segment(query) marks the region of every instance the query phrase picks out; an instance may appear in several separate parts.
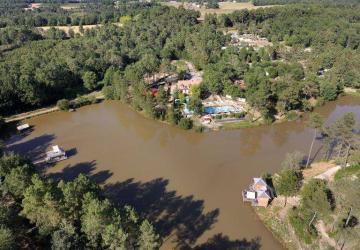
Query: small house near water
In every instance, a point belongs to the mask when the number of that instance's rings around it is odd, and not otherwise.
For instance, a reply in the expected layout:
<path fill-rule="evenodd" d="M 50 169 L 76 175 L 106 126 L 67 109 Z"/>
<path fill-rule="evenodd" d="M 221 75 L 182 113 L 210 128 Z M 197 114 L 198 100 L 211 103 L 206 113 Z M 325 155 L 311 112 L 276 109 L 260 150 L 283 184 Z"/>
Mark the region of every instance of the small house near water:
<path fill-rule="evenodd" d="M 267 207 L 273 197 L 273 193 L 271 187 L 261 178 L 253 178 L 253 182 L 247 189 L 242 192 L 243 200 L 245 202 L 251 202 L 252 206 L 254 206 Z"/>
<path fill-rule="evenodd" d="M 67 156 L 65 150 L 64 150 L 57 145 L 53 146 L 52 145 L 52 150 L 51 150 L 47 152 L 46 153 L 45 161 L 48 163 L 54 163 L 63 160 L 67 159 Z"/>

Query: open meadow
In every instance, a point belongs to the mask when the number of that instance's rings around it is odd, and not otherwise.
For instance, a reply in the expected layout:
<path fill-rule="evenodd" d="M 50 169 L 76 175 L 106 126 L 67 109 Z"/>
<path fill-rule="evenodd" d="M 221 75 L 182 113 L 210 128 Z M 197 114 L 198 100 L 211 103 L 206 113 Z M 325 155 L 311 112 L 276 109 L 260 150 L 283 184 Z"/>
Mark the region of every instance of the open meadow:
<path fill-rule="evenodd" d="M 162 2 L 162 4 L 169 6 L 177 7 L 184 6 L 184 8 L 188 9 L 192 9 L 198 11 L 200 11 L 201 15 L 200 20 L 204 19 L 205 15 L 208 14 L 225 14 L 233 12 L 233 11 L 247 9 L 249 10 L 261 8 L 273 7 L 273 5 L 263 6 L 256 6 L 252 4 L 254 3 L 248 2 L 240 2 L 242 3 L 234 2 L 219 2 L 219 8 L 217 9 L 208 9 L 204 6 L 200 6 L 196 3 L 183 2 L 170 1 L 172 2 Z"/>

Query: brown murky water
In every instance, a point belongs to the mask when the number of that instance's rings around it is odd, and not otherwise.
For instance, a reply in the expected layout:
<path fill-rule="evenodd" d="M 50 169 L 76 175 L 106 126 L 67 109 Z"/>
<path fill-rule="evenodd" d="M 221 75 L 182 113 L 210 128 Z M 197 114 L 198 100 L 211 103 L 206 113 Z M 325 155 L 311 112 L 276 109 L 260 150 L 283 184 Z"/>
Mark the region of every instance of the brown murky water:
<path fill-rule="evenodd" d="M 207 242 L 206 249 L 222 249 L 232 246 L 247 246 L 260 244 L 262 249 L 283 249 L 260 222 L 250 206 L 242 202 L 241 191 L 251 182 L 251 178 L 267 172 L 273 172 L 280 169 L 280 164 L 286 153 L 296 150 L 307 152 L 312 136 L 311 131 L 305 127 L 304 122 L 292 122 L 241 130 L 214 132 L 200 134 L 181 130 L 143 117 L 122 104 L 115 102 L 106 102 L 101 104 L 84 107 L 73 113 L 54 113 L 30 119 L 29 123 L 34 126 L 34 130 L 24 137 L 14 136 L 8 143 L 8 149 L 26 154 L 33 158 L 39 157 L 49 145 L 58 144 L 68 150 L 71 157 L 67 160 L 59 163 L 47 171 L 52 177 L 70 179 L 80 173 L 86 173 L 104 186 L 113 202 L 128 203 L 134 206 L 144 215 L 155 221 L 158 229 L 165 238 L 164 249 L 168 249 L 180 242 L 200 245 Z M 354 112 L 360 120 L 360 98 L 344 97 L 317 110 L 331 121 L 345 112 Z M 213 238 L 217 233 L 219 237 Z"/>

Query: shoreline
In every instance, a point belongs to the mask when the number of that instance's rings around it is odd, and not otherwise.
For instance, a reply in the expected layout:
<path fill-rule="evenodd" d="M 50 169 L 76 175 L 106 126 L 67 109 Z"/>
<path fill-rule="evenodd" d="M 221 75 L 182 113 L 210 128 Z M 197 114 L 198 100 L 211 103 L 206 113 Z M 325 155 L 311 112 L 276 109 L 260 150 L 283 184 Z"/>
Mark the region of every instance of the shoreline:
<path fill-rule="evenodd" d="M 60 109 L 55 105 L 53 105 L 49 107 L 45 107 L 38 109 L 17 114 L 8 117 L 4 117 L 5 123 L 17 122 L 28 119 L 38 116 L 58 111 L 60 111 Z M 74 101 L 80 97 L 86 97 L 95 96 L 95 98 L 99 101 L 104 100 L 104 96 L 101 91 L 96 91 L 91 93 L 80 96 L 70 101 Z"/>

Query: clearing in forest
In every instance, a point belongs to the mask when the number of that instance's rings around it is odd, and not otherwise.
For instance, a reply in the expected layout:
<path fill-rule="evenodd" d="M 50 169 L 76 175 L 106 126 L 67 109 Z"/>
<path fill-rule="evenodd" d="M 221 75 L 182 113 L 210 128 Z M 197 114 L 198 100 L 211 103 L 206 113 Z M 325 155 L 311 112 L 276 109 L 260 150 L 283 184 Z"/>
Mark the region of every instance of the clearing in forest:
<path fill-rule="evenodd" d="M 182 6 L 187 9 L 192 9 L 196 11 L 200 11 L 201 15 L 200 19 L 198 20 L 203 20 L 205 16 L 205 14 L 213 14 L 211 13 L 220 14 L 227 14 L 237 10 L 247 9 L 249 10 L 268 7 L 272 7 L 275 5 L 260 6 L 256 6 L 252 4 L 254 3 L 248 2 L 219 2 L 219 8 L 217 9 L 208 9 L 204 7 L 206 6 L 201 6 L 196 3 L 195 3 L 171 1 L 169 2 L 163 2 L 162 4 L 169 6 L 178 7 Z"/>

